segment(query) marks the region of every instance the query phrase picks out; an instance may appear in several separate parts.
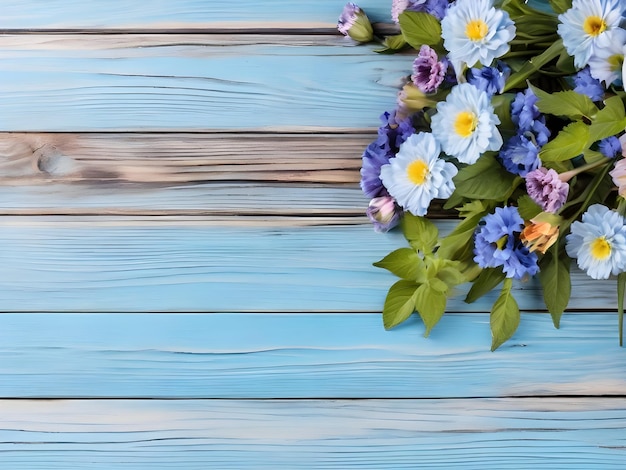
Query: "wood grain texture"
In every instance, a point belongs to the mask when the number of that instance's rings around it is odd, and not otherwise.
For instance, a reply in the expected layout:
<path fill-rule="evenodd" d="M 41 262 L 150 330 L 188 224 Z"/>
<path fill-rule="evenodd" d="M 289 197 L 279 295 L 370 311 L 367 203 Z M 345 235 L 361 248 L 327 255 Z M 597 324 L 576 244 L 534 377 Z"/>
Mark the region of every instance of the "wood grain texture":
<path fill-rule="evenodd" d="M 125 0 L 92 0 L 88 2 L 76 0 L 4 0 L 2 27 L 14 29 L 65 29 L 78 28 L 105 29 L 118 28 L 140 30 L 144 28 L 155 29 L 230 29 L 239 30 L 249 28 L 261 29 L 274 28 L 334 28 L 345 2 L 334 0 L 301 1 L 295 2 L 287 0 L 265 0 L 261 2 L 250 0 L 231 2 L 224 0 L 146 0 L 136 4 L 130 4 Z M 391 1 L 363 0 L 359 4 L 373 21 L 390 21 Z"/>
<path fill-rule="evenodd" d="M 488 317 L 484 314 L 446 315 L 428 339 L 422 338 L 423 327 L 417 318 L 390 332 L 384 330 L 378 314 L 127 314 L 41 314 L 0 314 L 0 397 L 203 398 L 446 398 L 578 395 L 590 396 L 623 395 L 626 384 L 626 350 L 618 346 L 616 314 L 579 314 L 566 316 L 560 331 L 553 328 L 548 315 L 523 314 L 520 328 L 512 340 L 493 353 L 489 351 L 491 342 Z"/>
<path fill-rule="evenodd" d="M 4 465 L 16 470 L 40 468 L 53 469 L 173 469 L 204 470 L 208 468 L 231 469 L 398 469 L 523 469 L 623 469 L 626 440 L 626 409 L 621 398 L 528 399 L 312 401 L 153 401 L 96 400 L 84 401 L 0 401 L 0 418 L 3 422 L 0 445 Z"/>
<path fill-rule="evenodd" d="M 368 144 L 376 138 L 376 133 L 356 134 L 172 134 L 74 134 L 0 133 L 0 185 L 12 188 L 33 184 L 70 183 L 80 182 L 95 183 L 131 183 L 182 184 L 212 182 L 242 182 L 247 181 L 283 183 L 358 184 L 360 177 L 361 155 Z"/>
<path fill-rule="evenodd" d="M 0 259 L 3 269 L 0 273 L 0 310 L 5 311 L 236 311 L 309 311 L 380 312 L 388 289 L 398 278 L 370 264 L 396 249 L 407 245 L 400 233 L 378 234 L 368 225 L 330 225 L 332 217 L 304 219 L 304 224 L 320 224 L 300 227 L 294 218 L 287 218 L 281 226 L 279 218 L 261 217 L 246 221 L 231 216 L 215 221 L 203 217 L 184 220 L 133 218 L 29 217 L 1 217 L 0 222 Z M 575 271 L 571 307 L 579 309 L 616 309 L 616 287 L 614 282 L 593 280 L 580 271 Z M 537 281 L 516 283 L 516 297 L 523 310 L 545 310 Z M 463 303 L 463 289 L 459 288 L 459 294 L 447 304 L 450 312 L 489 312 L 498 292 L 492 293 L 470 305 Z M 451 224 L 442 220 L 442 232 Z"/>
<path fill-rule="evenodd" d="M 395 108 L 395 96 L 403 77 L 410 74 L 413 55 L 380 56 L 374 53 L 371 46 L 357 46 L 337 36 L 223 35 L 133 35 L 114 34 L 110 35 L 4 35 L 0 37 L 0 130 L 4 131 L 221 130 L 240 129 L 332 131 L 378 127 L 381 112 Z"/>

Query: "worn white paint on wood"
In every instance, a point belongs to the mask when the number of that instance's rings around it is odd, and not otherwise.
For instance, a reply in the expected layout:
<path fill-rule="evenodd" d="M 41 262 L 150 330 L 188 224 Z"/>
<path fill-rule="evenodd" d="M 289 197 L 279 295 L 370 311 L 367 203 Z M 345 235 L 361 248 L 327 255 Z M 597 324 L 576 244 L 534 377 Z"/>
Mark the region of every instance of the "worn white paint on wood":
<path fill-rule="evenodd" d="M 375 133 L 339 134 L 258 134 L 248 133 L 226 134 L 142 134 L 134 133 L 74 134 L 0 133 L 0 183 L 13 189 L 18 185 L 43 184 L 84 181 L 94 183 L 136 183 L 179 184 L 232 181 L 251 181 L 288 183 L 357 184 L 360 177 L 361 156 L 366 146 L 377 137 Z M 20 201 L 21 197 L 15 197 L 10 202 Z M 48 198 L 41 198 L 43 204 Z"/>
<path fill-rule="evenodd" d="M 522 468 L 599 470 L 623 468 L 626 446 L 626 408 L 622 399 L 554 398 L 528 399 L 309 401 L 280 401 L 187 400 L 183 401 L 106 400 L 0 401 L 0 452 L 3 464 L 14 470 L 30 469 L 173 469 L 204 470 L 208 468 L 231 469 L 394 469 L 518 469 Z"/>
<path fill-rule="evenodd" d="M 410 74 L 413 55 L 380 56 L 372 52 L 373 46 L 359 47 L 336 36 L 190 35 L 5 35 L 0 37 L 0 130 L 5 131 L 218 130 L 241 129 L 332 131 L 378 127 L 380 113 L 395 108 L 395 94 L 403 78 Z"/>
<path fill-rule="evenodd" d="M 407 244 L 400 232 L 376 234 L 369 224 L 353 225 L 333 225 L 333 216 L 292 218 L 284 219 L 260 216 L 255 218 L 223 217 L 213 221 L 209 216 L 178 220 L 144 217 L 142 221 L 138 217 L 0 217 L 0 246 L 4 247 L 0 255 L 0 310 L 5 311 L 265 311 L 336 311 L 381 312 L 387 290 L 398 278 L 372 265 L 388 253 Z M 616 302 L 616 285 L 614 281 L 596 281 L 575 270 L 572 308 L 615 310 Z M 536 281 L 516 283 L 516 297 L 523 310 L 546 310 Z M 448 305 L 448 310 L 454 312 L 477 311 L 488 312 L 498 293 L 494 291 L 470 306 L 463 302 L 463 287 Z M 339 217 L 337 223 L 350 224 L 345 218 Z M 442 228 L 449 227 L 451 223 L 441 222 Z"/>
<path fill-rule="evenodd" d="M 625 349 L 618 347 L 616 314 L 570 314 L 564 319 L 561 330 L 554 329 L 548 314 L 523 314 L 519 331 L 496 352 L 490 352 L 489 318 L 484 314 L 447 314 L 427 339 L 423 337 L 423 326 L 417 317 L 393 331 L 385 331 L 379 314 L 239 314 L 235 313 L 195 314 L 86 314 L 0 314 L 0 397 L 231 398 L 444 398 L 581 395 L 586 396 L 623 395 L 626 384 Z M 126 281 L 120 291 L 132 284 Z"/>

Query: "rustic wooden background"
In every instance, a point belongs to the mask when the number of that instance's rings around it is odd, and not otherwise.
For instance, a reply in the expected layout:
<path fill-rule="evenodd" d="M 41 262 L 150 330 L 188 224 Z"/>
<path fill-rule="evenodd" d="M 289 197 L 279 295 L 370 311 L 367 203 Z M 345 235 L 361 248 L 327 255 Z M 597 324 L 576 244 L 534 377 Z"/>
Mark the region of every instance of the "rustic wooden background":
<path fill-rule="evenodd" d="M 626 350 L 618 347 L 614 283 L 591 282 L 578 272 L 570 311 L 563 318 L 561 331 L 553 329 L 532 283 L 518 285 L 517 299 L 524 311 L 518 334 L 496 352 L 491 354 L 488 313 L 493 296 L 470 307 L 457 300 L 428 340 L 418 319 L 391 332 L 384 332 L 379 312 L 393 277 L 370 264 L 403 243 L 399 234 L 375 234 L 362 213 L 367 202 L 358 188 L 361 151 L 374 138 L 380 112 L 393 108 L 397 84 L 409 69 L 412 56 L 375 56 L 370 46 L 357 46 L 337 34 L 334 26 L 343 4 L 335 0 L 290 1 L 154 0 L 2 0 L 0 15 L 0 369 L 0 469 L 383 469 L 624 468 L 626 464 Z M 365 0 L 360 3 L 374 21 L 389 22 L 389 1 Z"/>

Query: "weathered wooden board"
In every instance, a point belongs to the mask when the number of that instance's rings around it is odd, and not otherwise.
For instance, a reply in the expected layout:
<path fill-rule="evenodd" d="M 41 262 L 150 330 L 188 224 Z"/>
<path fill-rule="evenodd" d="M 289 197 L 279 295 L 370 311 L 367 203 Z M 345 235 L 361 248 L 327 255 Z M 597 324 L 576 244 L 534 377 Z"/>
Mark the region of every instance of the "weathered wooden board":
<path fill-rule="evenodd" d="M 168 134 L 124 133 L 86 134 L 56 133 L 0 133 L 0 183 L 12 190 L 17 186 L 71 182 L 108 183 L 132 183 L 181 184 L 230 181 L 237 182 L 252 181 L 270 183 L 313 183 L 342 185 L 359 183 L 362 150 L 376 137 L 376 133 L 338 134 L 278 134 L 240 133 L 232 134 L 178 133 Z M 22 197 L 0 198 L 3 203 L 11 204 L 20 201 Z M 311 199 L 310 203 L 324 205 L 323 200 Z M 41 198 L 39 203 L 48 204 L 50 199 Z M 360 195 L 361 204 L 368 202 Z"/>
<path fill-rule="evenodd" d="M 407 245 L 400 233 L 378 234 L 368 225 L 333 225 L 333 216 L 286 218 L 281 225 L 279 218 L 203 217 L 176 220 L 135 216 L 106 218 L 94 217 L 0 217 L 0 259 L 3 269 L 0 273 L 0 311 L 172 311 L 235 311 L 307 311 L 381 312 L 387 289 L 398 279 L 387 272 L 371 265 L 393 250 Z M 594 280 L 576 270 L 571 307 L 578 309 L 616 309 L 616 282 Z M 534 281 L 516 284 L 518 302 L 524 310 L 546 310 Z M 497 294 L 493 293 L 470 305 L 463 303 L 463 291 L 460 287 L 458 296 L 448 304 L 448 310 L 454 312 L 477 311 L 488 312 Z M 351 223 L 340 216 L 335 224 Z M 443 229 L 451 223 L 441 222 Z"/>
<path fill-rule="evenodd" d="M 378 314 L 157 314 L 40 314 L 0 314 L 0 397 L 220 398 L 453 398 L 574 395 L 593 396 L 614 395 L 623 396 L 626 385 L 626 349 L 618 347 L 616 314 L 579 314 L 567 316 L 560 330 L 554 329 L 547 314 L 524 314 L 516 336 L 494 353 L 490 352 L 489 318 L 484 314 L 446 315 L 428 339 L 422 338 L 423 327 L 417 318 L 390 332 L 384 330 Z"/>
<path fill-rule="evenodd" d="M 235 2 L 224 0 L 146 0 L 132 4 L 125 0 L 92 0 L 88 2 L 77 0 L 3 0 L 2 29 L 66 29 L 77 28 L 106 29 L 117 28 L 139 30 L 144 28 L 157 29 L 229 29 L 308 28 L 334 28 L 345 2 L 334 0 L 301 1 L 281 0 L 265 0 L 261 2 L 250 0 L 242 0 Z M 390 21 L 391 1 L 363 0 L 358 3 L 373 21 Z"/>
<path fill-rule="evenodd" d="M 56 401 L 0 401 L 0 450 L 3 464 L 12 469 L 164 469 L 204 470 L 209 468 L 230 469 L 391 469 L 511 469 L 530 468 L 553 469 L 622 469 L 625 457 L 626 441 L 626 407 L 623 399 L 543 398 L 539 399 L 459 400 L 271 401 L 130 401 L 124 400 Z"/>
<path fill-rule="evenodd" d="M 395 95 L 403 76 L 410 74 L 412 55 L 379 56 L 373 53 L 371 46 L 358 47 L 337 36 L 221 35 L 132 35 L 114 34 L 110 35 L 0 35 L 0 131 L 218 130 L 241 129 L 332 131 L 378 127 L 380 113 L 395 106 Z"/>

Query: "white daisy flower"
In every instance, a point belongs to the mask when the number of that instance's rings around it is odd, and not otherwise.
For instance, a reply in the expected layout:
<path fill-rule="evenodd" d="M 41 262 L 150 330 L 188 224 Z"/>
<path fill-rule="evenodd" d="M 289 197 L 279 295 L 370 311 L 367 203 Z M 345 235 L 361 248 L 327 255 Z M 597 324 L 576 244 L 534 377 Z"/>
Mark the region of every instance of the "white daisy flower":
<path fill-rule="evenodd" d="M 461 64 L 465 63 L 468 67 L 472 67 L 479 62 L 484 66 L 489 66 L 495 58 L 502 57 L 509 49 L 509 43 L 515 36 L 516 29 L 513 22 L 505 11 L 494 8 L 492 0 L 458 0 L 447 9 L 446 15 L 441 23 L 444 46 L 449 52 L 448 57 L 457 72 L 462 70 Z"/>
<path fill-rule="evenodd" d="M 572 258 L 576 258 L 579 267 L 587 272 L 589 276 L 595 279 L 607 279 L 611 274 L 616 275 L 626 270 L 626 228 L 624 219 L 621 215 L 601 204 L 593 204 L 582 217 L 582 221 L 575 221 L 571 226 L 571 232 L 566 238 L 566 252 Z"/>
<path fill-rule="evenodd" d="M 452 179 L 458 171 L 455 165 L 439 158 L 441 151 L 440 146 L 431 133 L 420 132 L 412 135 L 403 143 L 395 157 L 390 159 L 389 163 L 381 166 L 380 178 L 390 194 L 402 208 L 418 216 L 424 216 L 432 200 L 436 198 L 444 199 L 450 196 L 455 188 Z"/>
<path fill-rule="evenodd" d="M 591 56 L 598 48 L 598 42 L 602 36 L 615 29 L 619 28 L 625 6 L 623 0 L 573 0 L 571 8 L 558 16 L 560 23 L 557 28 L 558 33 L 561 37 L 568 54 L 574 57 L 575 67 L 582 68 L 588 64 Z"/>
<path fill-rule="evenodd" d="M 464 83 L 454 86 L 446 100 L 437 104 L 437 112 L 432 118 L 431 125 L 433 134 L 440 143 L 445 153 L 455 157 L 462 163 L 471 164 L 475 163 L 484 151 L 496 151 L 501 148 L 503 141 L 497 126 L 500 122 L 491 104 L 487 93 L 468 83 Z"/>
<path fill-rule="evenodd" d="M 602 82 L 604 82 L 607 87 L 615 81 L 621 81 L 623 74 L 622 70 L 624 61 L 624 55 L 626 48 L 626 30 L 619 28 L 607 32 L 599 37 L 597 43 L 594 54 L 590 57 L 589 62 L 590 72 L 593 77 Z"/>

